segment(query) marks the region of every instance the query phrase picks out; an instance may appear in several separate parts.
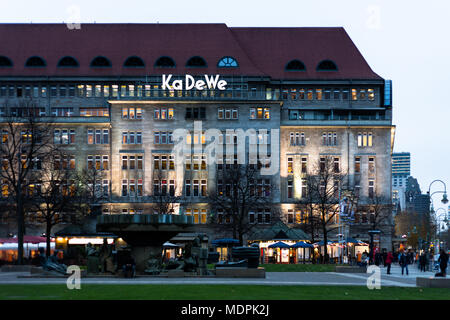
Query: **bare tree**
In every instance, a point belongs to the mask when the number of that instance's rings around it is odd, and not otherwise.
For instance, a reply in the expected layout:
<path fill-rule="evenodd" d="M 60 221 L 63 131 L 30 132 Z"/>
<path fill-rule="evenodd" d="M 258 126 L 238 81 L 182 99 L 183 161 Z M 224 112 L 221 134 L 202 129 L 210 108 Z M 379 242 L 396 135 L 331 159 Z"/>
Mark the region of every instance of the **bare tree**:
<path fill-rule="evenodd" d="M 36 180 L 33 186 L 27 199 L 27 207 L 36 214 L 38 221 L 45 224 L 46 228 L 46 255 L 50 256 L 50 249 L 51 231 L 54 226 L 64 222 L 76 222 L 80 214 L 78 197 L 81 197 L 80 187 L 75 181 L 75 168 L 71 168 L 65 155 L 55 152 L 43 165 L 39 173 L 39 180 Z"/>
<path fill-rule="evenodd" d="M 403 211 L 398 213 L 395 217 L 395 232 L 397 236 L 409 235 L 408 240 L 408 244 L 414 247 L 418 247 L 420 238 L 424 242 L 430 240 L 435 231 L 435 226 L 429 214 L 420 214 L 416 212 L 407 211 Z"/>
<path fill-rule="evenodd" d="M 46 123 L 42 122 L 39 117 L 42 111 L 32 100 L 20 100 L 17 104 L 9 107 L 9 114 L 5 117 L 5 121 L 0 124 L 1 137 L 0 152 L 2 164 L 0 172 L 0 177 L 3 187 L 2 193 L 4 197 L 8 198 L 10 205 L 14 206 L 14 213 L 17 223 L 18 253 L 18 264 L 23 264 L 23 239 L 25 232 L 25 205 L 29 193 L 27 191 L 32 183 L 35 174 L 34 169 L 41 162 L 45 162 L 53 148 L 51 131 L 47 121 Z"/>
<path fill-rule="evenodd" d="M 105 177 L 104 164 L 102 163 L 92 163 L 86 168 L 76 172 L 74 176 L 74 182 L 78 195 L 75 199 L 79 203 L 75 204 L 79 212 L 84 216 L 88 215 L 99 210 L 101 203 L 109 199 L 109 185 L 103 185 L 103 178 Z"/>
<path fill-rule="evenodd" d="M 217 181 L 217 185 L 213 194 L 209 195 L 209 201 L 216 214 L 211 216 L 209 223 L 214 227 L 230 232 L 234 238 L 239 240 L 242 245 L 244 236 L 250 233 L 260 223 L 272 224 L 281 218 L 278 211 L 273 205 L 272 196 L 275 190 L 275 186 L 269 176 L 260 176 L 258 166 L 250 164 L 246 165 L 230 164 L 222 164 L 222 170 L 218 170 Z M 260 217 L 255 217 L 257 208 L 262 208 L 266 213 L 260 215 Z M 252 217 L 248 215 L 252 212 L 256 212 Z M 268 221 L 258 221 L 258 219 L 262 220 L 269 219 Z"/>
<path fill-rule="evenodd" d="M 312 232 L 318 228 L 321 232 L 323 236 L 324 258 L 325 263 L 329 261 L 329 256 L 327 246 L 329 233 L 337 229 L 335 222 L 340 212 L 340 195 L 345 191 L 349 191 L 344 183 L 346 175 L 339 166 L 339 162 L 335 162 L 334 157 L 326 156 L 321 156 L 318 162 L 305 177 L 307 188 L 307 196 L 301 203 L 309 209 L 310 215 L 310 223 L 313 224 L 311 228 Z"/>
<path fill-rule="evenodd" d="M 153 205 L 153 210 L 159 214 L 173 214 L 175 211 L 176 204 L 180 203 L 181 198 L 178 194 L 178 189 L 175 183 L 167 185 L 167 182 L 170 181 L 164 174 L 162 170 L 154 171 L 155 175 L 155 179 L 161 182 L 158 186 L 154 186 L 153 194 L 151 197 Z"/>
<path fill-rule="evenodd" d="M 366 205 L 361 205 L 356 208 L 358 212 L 364 211 L 365 212 L 369 212 L 369 223 L 372 230 L 379 230 L 381 234 L 385 233 L 385 226 L 391 224 L 392 209 L 393 207 L 392 202 L 390 198 L 376 194 L 371 197 L 369 197 Z M 370 259 L 372 259 L 373 255 L 374 242 L 373 233 L 370 233 L 370 242 L 369 247 Z"/>

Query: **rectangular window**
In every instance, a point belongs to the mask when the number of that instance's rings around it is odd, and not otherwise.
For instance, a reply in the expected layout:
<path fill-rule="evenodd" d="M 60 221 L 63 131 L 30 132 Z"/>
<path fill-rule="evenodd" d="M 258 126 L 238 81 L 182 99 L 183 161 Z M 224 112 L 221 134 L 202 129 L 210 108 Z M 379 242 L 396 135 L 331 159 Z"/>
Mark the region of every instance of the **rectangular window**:
<path fill-rule="evenodd" d="M 143 195 L 143 181 L 142 179 L 138 179 L 137 182 L 137 195 L 138 197 L 142 197 Z"/>
<path fill-rule="evenodd" d="M 186 108 L 186 114 L 185 118 L 188 119 L 205 119 L 206 117 L 206 107 L 198 107 L 194 108 Z"/>
<path fill-rule="evenodd" d="M 361 158 L 359 157 L 355 157 L 355 173 L 360 173 L 361 171 Z"/>
<path fill-rule="evenodd" d="M 288 180 L 287 183 L 287 197 L 288 199 L 292 199 L 293 197 L 293 182 L 292 180 Z"/>
<path fill-rule="evenodd" d="M 374 101 L 375 98 L 374 89 L 367 89 L 368 98 L 370 101 Z"/>
<path fill-rule="evenodd" d="M 307 159 L 306 157 L 302 157 L 301 164 L 301 173 L 305 173 L 303 174 L 307 173 Z"/>
<path fill-rule="evenodd" d="M 128 181 L 127 179 L 123 179 L 122 182 L 122 192 L 121 194 L 123 197 L 128 195 Z"/>
<path fill-rule="evenodd" d="M 102 160 L 102 170 L 109 170 L 109 156 L 107 155 L 103 155 Z"/>
<path fill-rule="evenodd" d="M 287 160 L 287 168 L 288 174 L 292 174 L 294 173 L 293 164 L 293 157 L 288 157 Z"/>
<path fill-rule="evenodd" d="M 169 195 L 171 196 L 175 196 L 175 180 L 169 180 Z"/>
<path fill-rule="evenodd" d="M 340 171 L 340 165 L 339 161 L 340 159 L 336 157 L 334 158 L 333 159 L 333 172 L 335 173 L 339 173 Z"/>
<path fill-rule="evenodd" d="M 109 112 L 108 108 L 80 108 L 80 116 L 85 117 L 89 117 L 93 116 L 98 117 L 109 117 Z"/>
<path fill-rule="evenodd" d="M 160 181 L 158 180 L 154 180 L 153 183 L 153 195 L 155 195 L 155 196 L 160 194 Z"/>
<path fill-rule="evenodd" d="M 322 100 L 322 89 L 316 89 L 316 99 L 318 100 Z"/>
<path fill-rule="evenodd" d="M 129 196 L 131 197 L 135 197 L 136 195 L 136 180 L 132 179 L 130 179 L 129 182 Z"/>
<path fill-rule="evenodd" d="M 200 195 L 199 184 L 199 180 L 193 180 L 193 195 L 194 197 L 198 197 Z"/>
<path fill-rule="evenodd" d="M 128 156 L 126 155 L 122 155 L 122 170 L 127 170 L 128 168 Z"/>
<path fill-rule="evenodd" d="M 307 179 L 303 178 L 302 177 L 301 184 L 301 195 L 304 199 L 307 195 L 307 188 L 308 190 L 307 183 Z"/>
<path fill-rule="evenodd" d="M 357 100 L 358 96 L 357 98 L 357 89 L 351 89 L 352 99 L 353 100 Z"/>
<path fill-rule="evenodd" d="M 373 199 L 374 198 L 375 190 L 375 180 L 373 179 L 369 179 L 368 188 L 368 194 L 369 198 Z"/>
<path fill-rule="evenodd" d="M 207 180 L 201 180 L 201 195 L 202 197 L 206 197 L 207 195 Z"/>
<path fill-rule="evenodd" d="M 95 97 L 101 97 L 102 95 L 102 89 L 101 85 L 95 85 Z"/>
<path fill-rule="evenodd" d="M 185 195 L 189 197 L 190 195 L 191 197 L 191 184 L 190 180 L 185 180 Z"/>
<path fill-rule="evenodd" d="M 371 132 L 367 133 L 368 132 L 362 132 L 364 133 L 359 132 L 358 135 L 357 141 L 358 147 L 371 147 L 373 144 L 373 137 Z"/>
<path fill-rule="evenodd" d="M 369 168 L 369 173 L 374 173 L 375 171 L 375 158 L 373 157 L 369 157 L 369 163 L 368 170 Z"/>
<path fill-rule="evenodd" d="M 136 166 L 136 158 L 135 156 L 131 156 L 130 154 L 129 159 L 129 169 L 131 170 L 135 170 Z"/>

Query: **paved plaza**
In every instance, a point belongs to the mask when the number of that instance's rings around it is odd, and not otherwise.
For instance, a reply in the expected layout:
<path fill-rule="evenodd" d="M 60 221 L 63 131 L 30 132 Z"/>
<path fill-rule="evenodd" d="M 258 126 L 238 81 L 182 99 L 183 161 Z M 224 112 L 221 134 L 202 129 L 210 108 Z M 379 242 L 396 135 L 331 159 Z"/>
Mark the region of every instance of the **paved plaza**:
<path fill-rule="evenodd" d="M 350 286 L 366 286 L 368 278 L 371 274 L 355 273 L 313 272 L 266 272 L 266 279 L 228 278 L 195 278 L 191 277 L 179 278 L 141 277 L 130 279 L 110 277 L 96 277 L 82 278 L 81 283 L 88 284 L 195 284 L 220 284 L 245 285 L 249 284 L 254 285 L 327 285 Z M 401 268 L 395 264 L 391 269 L 391 275 L 387 275 L 385 268 L 381 267 L 381 286 L 416 287 L 416 277 L 434 277 L 434 272 L 421 272 L 414 266 L 409 266 L 409 275 L 401 275 Z M 29 277 L 29 273 L 21 272 L 5 272 L 0 274 L 0 284 L 65 284 L 66 278 L 43 278 Z"/>

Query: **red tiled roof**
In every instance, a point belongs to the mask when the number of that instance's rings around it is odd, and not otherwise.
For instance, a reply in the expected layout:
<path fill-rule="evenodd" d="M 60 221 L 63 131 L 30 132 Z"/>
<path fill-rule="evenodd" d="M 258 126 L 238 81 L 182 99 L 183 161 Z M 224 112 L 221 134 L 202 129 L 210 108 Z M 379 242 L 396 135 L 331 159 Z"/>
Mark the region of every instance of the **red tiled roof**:
<path fill-rule="evenodd" d="M 0 76 L 140 76 L 166 73 L 179 74 L 216 74 L 242 76 L 268 76 L 274 79 L 382 79 L 373 72 L 343 28 L 229 28 L 224 24 L 81 24 L 81 30 L 71 30 L 64 24 L 0 24 L 0 56 L 5 56 L 13 60 L 13 68 L 0 68 Z M 338 65 L 338 71 L 332 72 L 315 71 L 317 64 L 324 59 L 330 59 Z M 185 68 L 186 61 L 193 56 L 202 56 L 207 61 L 207 68 Z M 146 68 L 123 68 L 123 63 L 130 56 L 138 56 L 144 60 Z M 302 60 L 306 67 L 306 72 L 287 72 L 284 67 L 292 59 Z M 96 56 L 105 56 L 112 62 L 112 68 L 91 68 L 90 63 Z M 154 63 L 161 56 L 169 56 L 176 62 L 176 68 L 155 68 Z M 217 62 L 224 56 L 234 57 L 238 62 L 239 68 L 217 68 Z M 58 61 L 65 56 L 72 56 L 80 63 L 78 68 L 65 68 L 57 67 Z M 32 56 L 39 56 L 46 61 L 47 66 L 43 68 L 24 67 L 26 60 Z"/>

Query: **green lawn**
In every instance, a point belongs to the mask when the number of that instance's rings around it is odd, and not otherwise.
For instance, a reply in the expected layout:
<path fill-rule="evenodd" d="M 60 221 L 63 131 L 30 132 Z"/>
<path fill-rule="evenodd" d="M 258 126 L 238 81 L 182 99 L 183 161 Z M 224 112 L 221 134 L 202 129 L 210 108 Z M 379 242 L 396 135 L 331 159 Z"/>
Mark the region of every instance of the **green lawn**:
<path fill-rule="evenodd" d="M 237 300 L 257 300 L 261 299 L 274 300 L 331 299 L 335 300 L 382 299 L 388 300 L 423 299 L 441 299 L 450 300 L 450 290 L 434 288 L 411 288 L 385 287 L 379 290 L 370 290 L 365 287 L 351 286 L 276 286 L 254 285 L 111 285 L 99 285 L 89 284 L 81 285 L 81 290 L 68 290 L 65 285 L 32 285 L 0 285 L 0 300 L 9 299 L 82 300 L 98 299 L 102 300 L 115 299 L 126 299 L 177 300 L 181 299 L 192 300 L 220 300 L 224 299 Z"/>
<path fill-rule="evenodd" d="M 266 272 L 335 272 L 336 264 L 266 264 L 260 265 L 266 269 Z"/>

